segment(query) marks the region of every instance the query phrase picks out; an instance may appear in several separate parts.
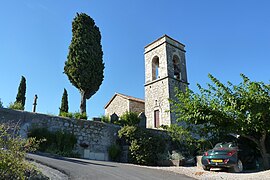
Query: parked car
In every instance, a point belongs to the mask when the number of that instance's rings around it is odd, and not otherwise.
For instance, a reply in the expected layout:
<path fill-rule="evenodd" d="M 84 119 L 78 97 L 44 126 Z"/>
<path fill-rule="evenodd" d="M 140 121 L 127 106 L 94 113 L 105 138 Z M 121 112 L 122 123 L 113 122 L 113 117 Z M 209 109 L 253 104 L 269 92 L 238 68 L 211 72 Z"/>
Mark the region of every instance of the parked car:
<path fill-rule="evenodd" d="M 243 171 L 243 165 L 239 155 L 239 149 L 236 143 L 232 142 L 224 142 L 216 144 L 214 148 L 204 153 L 201 160 L 203 167 L 204 170 L 208 170 L 208 171 L 212 168 L 226 168 L 233 172 L 239 172 Z"/>

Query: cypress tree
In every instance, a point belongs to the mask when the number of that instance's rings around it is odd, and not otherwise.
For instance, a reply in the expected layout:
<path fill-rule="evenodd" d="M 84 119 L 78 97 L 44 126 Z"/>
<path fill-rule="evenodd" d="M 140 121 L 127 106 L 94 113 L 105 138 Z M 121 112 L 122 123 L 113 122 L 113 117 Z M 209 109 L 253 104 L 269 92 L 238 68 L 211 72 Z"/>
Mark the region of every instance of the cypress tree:
<path fill-rule="evenodd" d="M 104 78 L 103 71 L 104 71 L 103 54 L 101 43 L 101 35 L 98 27 L 96 26 L 94 21 L 91 17 L 84 13 L 78 14 L 74 19 L 72 23 L 72 39 L 71 43 L 69 47 L 69 53 L 67 59 L 65 63 L 64 72 L 68 77 L 69 81 L 80 91 L 81 97 L 81 102 L 80 107 L 81 113 L 86 113 L 86 99 L 90 99 L 98 90 Z"/>
<path fill-rule="evenodd" d="M 22 75 L 20 84 L 18 88 L 18 92 L 17 94 L 15 103 L 19 103 L 18 104 L 20 103 L 22 105 L 23 109 L 25 108 L 25 104 L 26 96 L 25 97 L 26 93 L 26 80 L 24 76 L 23 77 Z"/>
<path fill-rule="evenodd" d="M 60 116 L 62 112 L 68 113 L 68 108 L 69 110 L 68 103 L 68 96 L 67 91 L 64 87 L 64 91 L 62 97 L 61 105 L 59 114 Z"/>

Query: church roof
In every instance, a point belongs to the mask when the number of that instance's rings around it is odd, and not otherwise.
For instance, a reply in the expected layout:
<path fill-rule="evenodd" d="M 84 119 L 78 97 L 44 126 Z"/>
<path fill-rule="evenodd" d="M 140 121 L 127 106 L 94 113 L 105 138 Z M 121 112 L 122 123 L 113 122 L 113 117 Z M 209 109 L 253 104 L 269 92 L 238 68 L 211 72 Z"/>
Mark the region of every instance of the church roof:
<path fill-rule="evenodd" d="M 140 103 L 144 103 L 146 102 L 142 99 L 126 95 L 118 93 L 115 93 L 114 95 L 110 100 L 105 106 L 105 109 L 108 107 L 110 103 L 114 100 L 116 96 L 119 96 L 123 98 L 131 101 L 135 101 Z"/>
<path fill-rule="evenodd" d="M 176 42 L 184 47 L 185 47 L 185 45 L 178 41 L 172 38 L 166 34 L 163 35 L 163 36 L 159 38 L 147 45 L 144 47 L 146 48 L 155 43 L 163 38 L 166 38 L 171 39 L 171 40 Z"/>

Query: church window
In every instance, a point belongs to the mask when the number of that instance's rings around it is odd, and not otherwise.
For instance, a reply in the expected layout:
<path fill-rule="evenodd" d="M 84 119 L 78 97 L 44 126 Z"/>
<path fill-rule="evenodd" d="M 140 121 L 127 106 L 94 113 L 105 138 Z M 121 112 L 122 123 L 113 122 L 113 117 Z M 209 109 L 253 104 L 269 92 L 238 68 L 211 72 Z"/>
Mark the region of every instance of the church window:
<path fill-rule="evenodd" d="M 152 80 L 155 80 L 159 78 L 159 58 L 156 56 L 155 56 L 152 61 Z"/>
<path fill-rule="evenodd" d="M 174 55 L 173 58 L 173 62 L 174 74 L 174 78 L 179 79 L 181 79 L 180 62 L 180 60 L 178 56 L 176 55 Z"/>
<path fill-rule="evenodd" d="M 159 110 L 155 110 L 154 113 L 154 127 L 157 128 L 160 126 L 159 117 Z"/>

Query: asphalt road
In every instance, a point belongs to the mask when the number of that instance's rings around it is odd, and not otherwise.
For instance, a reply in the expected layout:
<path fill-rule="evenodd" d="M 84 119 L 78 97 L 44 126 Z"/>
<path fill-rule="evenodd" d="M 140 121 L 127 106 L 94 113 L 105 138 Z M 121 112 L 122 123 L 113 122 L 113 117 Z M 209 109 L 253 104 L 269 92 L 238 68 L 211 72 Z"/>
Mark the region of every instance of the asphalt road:
<path fill-rule="evenodd" d="M 89 160 L 72 158 L 55 158 L 42 156 L 40 155 L 28 154 L 28 158 L 32 159 L 43 164 L 59 170 L 63 172 L 68 175 L 70 180 L 131 180 L 190 180 L 194 179 L 187 176 L 167 171 L 161 170 L 152 169 L 138 166 L 135 166 L 131 164 L 127 164 L 110 162 Z"/>

